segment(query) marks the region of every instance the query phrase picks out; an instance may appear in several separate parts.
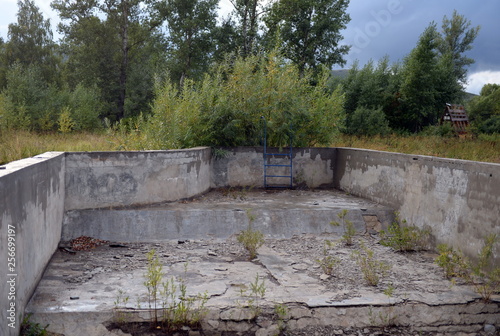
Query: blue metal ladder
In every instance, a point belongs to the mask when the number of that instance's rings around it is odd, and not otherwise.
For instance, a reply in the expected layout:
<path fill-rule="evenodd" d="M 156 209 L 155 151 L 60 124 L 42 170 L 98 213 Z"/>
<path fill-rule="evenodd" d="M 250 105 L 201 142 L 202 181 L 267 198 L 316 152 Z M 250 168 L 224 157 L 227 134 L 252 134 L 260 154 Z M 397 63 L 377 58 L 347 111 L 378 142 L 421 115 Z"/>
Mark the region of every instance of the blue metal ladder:
<path fill-rule="evenodd" d="M 290 128 L 289 138 L 290 144 L 287 152 L 283 153 L 269 153 L 267 146 L 267 122 L 264 116 L 261 117 L 264 124 L 264 142 L 263 140 L 264 151 L 263 155 L 264 161 L 264 189 L 285 189 L 293 187 L 293 162 L 292 131 Z M 276 183 L 270 184 L 268 180 L 269 178 L 273 181 L 280 180 L 288 181 L 285 183 Z"/>

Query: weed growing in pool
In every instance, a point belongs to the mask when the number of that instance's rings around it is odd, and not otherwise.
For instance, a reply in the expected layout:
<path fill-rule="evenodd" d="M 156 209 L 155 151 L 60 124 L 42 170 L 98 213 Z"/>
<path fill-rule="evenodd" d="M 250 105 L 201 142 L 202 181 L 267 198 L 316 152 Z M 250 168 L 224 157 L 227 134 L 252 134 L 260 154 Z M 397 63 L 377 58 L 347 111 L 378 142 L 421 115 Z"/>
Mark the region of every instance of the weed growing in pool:
<path fill-rule="evenodd" d="M 316 261 L 319 265 L 324 273 L 328 275 L 332 275 L 335 267 L 340 261 L 339 259 L 329 254 L 330 249 L 335 245 L 330 240 L 326 240 L 324 244 L 323 251 L 323 256 L 321 259 L 317 259 Z"/>
<path fill-rule="evenodd" d="M 348 215 L 348 210 L 344 209 L 342 211 L 337 214 L 337 215 L 341 222 L 333 221 L 329 223 L 333 226 L 342 226 L 342 227 L 344 231 L 342 237 L 342 241 L 346 244 L 344 245 L 350 246 L 354 244 L 353 236 L 354 237 L 356 233 L 356 231 L 354 225 L 351 221 L 346 219 L 347 213 Z"/>
<path fill-rule="evenodd" d="M 22 321 L 21 326 L 20 335 L 23 336 L 44 336 L 49 335 L 46 329 L 49 325 L 44 326 L 43 328 L 39 323 L 35 323 L 31 321 L 30 322 L 31 314 L 27 314 Z"/>
<path fill-rule="evenodd" d="M 118 292 L 117 296 L 114 302 L 114 318 L 115 322 L 119 323 L 124 323 L 128 322 L 128 314 L 125 310 L 127 304 L 129 300 L 129 296 L 124 296 L 125 292 L 121 289 L 119 289 Z"/>
<path fill-rule="evenodd" d="M 240 288 L 240 296 L 246 300 L 243 302 L 238 302 L 238 306 L 245 306 L 249 308 L 252 313 L 253 318 L 257 317 L 261 313 L 262 309 L 262 301 L 265 295 L 267 289 L 263 278 L 261 282 L 257 272 L 254 282 L 252 282 L 247 286 Z"/>
<path fill-rule="evenodd" d="M 289 311 L 288 307 L 284 304 L 280 303 L 276 303 L 274 306 L 274 311 L 277 321 L 277 322 L 279 333 L 283 332 L 285 329 L 286 325 L 285 321 L 290 318 L 289 317 Z"/>
<path fill-rule="evenodd" d="M 158 324 L 158 311 L 157 307 L 158 301 L 158 297 L 163 276 L 163 267 L 158 258 L 154 249 L 153 249 L 146 254 L 147 260 L 147 270 L 144 276 L 145 276 L 144 286 L 147 288 L 148 296 L 148 305 L 152 320 L 155 328 Z"/>
<path fill-rule="evenodd" d="M 396 218 L 386 231 L 381 231 L 380 234 L 382 238 L 380 242 L 382 245 L 390 247 L 397 251 L 405 252 L 410 251 L 419 251 L 428 249 L 430 234 L 430 229 L 421 229 L 413 225 L 408 225 L 406 220 L 400 220 L 398 212 L 396 214 Z"/>
<path fill-rule="evenodd" d="M 205 306 L 209 298 L 208 293 L 198 294 L 190 296 L 187 293 L 187 286 L 185 281 L 187 270 L 187 262 L 185 265 L 185 277 L 172 278 L 163 283 L 163 288 L 161 291 L 163 316 L 162 320 L 164 327 L 169 330 L 176 330 L 183 326 L 198 326 L 202 319 L 206 315 L 207 311 Z"/>
<path fill-rule="evenodd" d="M 252 230 L 252 224 L 255 219 L 255 215 L 250 212 L 252 211 L 248 210 L 246 211 L 249 222 L 248 229 L 240 232 L 237 236 L 238 242 L 242 244 L 249 254 L 249 260 L 255 259 L 257 255 L 257 249 L 264 244 L 264 237 L 263 233 L 257 230 Z"/>
<path fill-rule="evenodd" d="M 152 322 L 154 328 L 161 328 L 165 330 L 176 330 L 183 326 L 198 326 L 201 320 L 207 313 L 205 306 L 209 298 L 207 293 L 192 295 L 188 295 L 187 290 L 187 286 L 185 281 L 188 264 L 184 264 L 184 277 L 172 278 L 163 282 L 164 271 L 154 249 L 147 253 L 148 265 L 144 285 L 147 289 L 148 294 L 148 305 Z"/>
<path fill-rule="evenodd" d="M 375 259 L 373 250 L 368 249 L 364 244 L 361 244 L 362 251 L 356 250 L 358 251 L 353 252 L 353 256 L 361 270 L 366 281 L 368 285 L 373 286 L 378 286 L 380 279 L 380 277 L 385 276 L 386 272 L 391 268 L 387 263 Z"/>
<path fill-rule="evenodd" d="M 444 269 L 446 278 L 451 278 L 456 277 L 464 279 L 468 284 L 472 285 L 477 293 L 481 296 L 484 301 L 489 302 L 492 295 L 500 291 L 500 267 L 493 264 L 492 259 L 494 245 L 499 241 L 499 237 L 495 234 L 490 234 L 484 240 L 484 245 L 477 257 L 472 260 L 465 257 L 461 251 L 456 251 L 452 248 L 444 244 L 440 245 L 438 249 L 440 253 L 434 262 Z"/>

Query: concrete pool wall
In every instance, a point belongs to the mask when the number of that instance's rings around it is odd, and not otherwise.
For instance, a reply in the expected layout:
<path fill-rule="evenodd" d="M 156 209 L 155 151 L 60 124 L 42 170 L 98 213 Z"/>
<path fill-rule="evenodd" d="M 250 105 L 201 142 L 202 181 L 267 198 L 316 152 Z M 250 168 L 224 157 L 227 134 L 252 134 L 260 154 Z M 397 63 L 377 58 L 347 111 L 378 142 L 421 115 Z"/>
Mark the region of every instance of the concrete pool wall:
<path fill-rule="evenodd" d="M 204 147 L 184 150 L 127 152 L 99 152 L 69 153 L 51 152 L 4 165 L 0 172 L 0 264 L 2 275 L 0 287 L 0 326 L 12 325 L 16 328 L 6 327 L 6 335 L 18 335 L 23 311 L 61 238 L 65 213 L 73 210 L 127 207 L 172 201 L 199 195 L 215 187 L 262 186 L 263 178 L 262 147 L 248 147 L 226 149 L 226 154 L 216 159 L 212 155 L 211 149 Z M 483 238 L 488 234 L 500 234 L 500 164 L 494 164 L 346 148 L 297 148 L 293 154 L 295 185 L 328 188 L 334 187 L 397 209 L 401 216 L 417 226 L 430 228 L 437 243 L 444 242 L 462 250 L 469 255 L 476 255 L 482 246 Z M 500 250 L 494 250 L 494 261 L 500 264 Z M 9 258 L 9 253 L 15 257 L 15 266 Z"/>

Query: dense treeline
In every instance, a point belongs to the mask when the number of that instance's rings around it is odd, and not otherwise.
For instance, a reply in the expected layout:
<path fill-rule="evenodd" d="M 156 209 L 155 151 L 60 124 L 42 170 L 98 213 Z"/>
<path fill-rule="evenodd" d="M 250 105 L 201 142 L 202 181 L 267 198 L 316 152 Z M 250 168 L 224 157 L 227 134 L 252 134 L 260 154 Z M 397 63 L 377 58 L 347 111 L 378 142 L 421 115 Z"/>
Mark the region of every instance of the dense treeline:
<path fill-rule="evenodd" d="M 361 135 L 387 134 L 393 132 L 417 132 L 436 123 L 445 103 L 462 101 L 467 68 L 473 61 L 463 54 L 470 49 L 479 29 L 457 13 L 443 20 L 441 31 L 434 22 L 423 32 L 416 46 L 402 62 L 391 64 L 388 57 L 360 68 L 356 64 L 345 79 L 328 78 L 334 64 L 344 65 L 349 46 L 341 45 L 342 33 L 350 19 L 346 11 L 349 0 L 231 0 L 233 11 L 228 17 L 217 18 L 218 0 L 81 0 L 54 0 L 51 5 L 62 21 L 57 28 L 62 37 L 59 42 L 54 41 L 49 20 L 45 20 L 33 0 L 19 0 L 17 22 L 9 25 L 8 41 L 0 40 L 0 128 L 40 131 L 93 131 L 106 125 L 123 136 L 122 146 L 132 148 L 166 148 L 202 145 L 255 145 L 261 140 L 261 116 L 267 117 L 272 144 L 284 144 L 290 128 L 294 130 L 296 145 L 328 145 L 336 131 Z M 489 86 L 469 104 L 477 132 L 500 132 L 497 86 Z"/>

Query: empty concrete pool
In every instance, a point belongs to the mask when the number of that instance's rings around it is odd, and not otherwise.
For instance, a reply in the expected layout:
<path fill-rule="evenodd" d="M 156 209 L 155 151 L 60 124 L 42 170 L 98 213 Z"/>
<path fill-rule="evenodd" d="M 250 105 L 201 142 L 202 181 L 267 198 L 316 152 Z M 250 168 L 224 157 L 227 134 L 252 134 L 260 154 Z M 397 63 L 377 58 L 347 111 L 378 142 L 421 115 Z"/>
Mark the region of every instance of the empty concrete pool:
<path fill-rule="evenodd" d="M 208 147 L 186 150 L 166 151 L 99 153 L 50 153 L 8 164 L 0 174 L 2 241 L 6 241 L 5 227 L 16 227 L 16 310 L 32 314 L 32 321 L 50 325 L 48 331 L 65 335 L 115 335 L 132 334 L 133 330 L 119 327 L 127 324 L 136 328 L 152 322 L 151 297 L 145 284 L 148 272 L 148 256 L 154 255 L 162 266 L 163 280 L 185 285 L 186 297 L 199 298 L 203 294 L 203 316 L 197 328 L 177 331 L 189 335 L 253 335 L 335 333 L 363 332 L 394 325 L 415 333 L 485 333 L 498 330 L 500 319 L 499 297 L 495 293 L 487 303 L 466 283 L 452 284 L 434 262 L 434 252 L 399 253 L 379 244 L 379 232 L 393 221 L 395 211 L 416 226 L 431 230 L 431 247 L 444 242 L 473 256 L 480 249 L 487 233 L 499 233 L 499 165 L 370 151 L 336 148 L 306 148 L 296 150 L 293 159 L 296 190 L 270 191 L 262 189 L 262 153 L 260 148 L 229 148 L 227 157 L 214 159 Z M 367 284 L 356 261 L 357 255 L 372 251 L 376 259 L 387 266 L 377 286 Z M 237 240 L 236 235 L 250 226 L 264 234 L 265 240 L 255 260 L 248 260 L 247 252 Z M 340 242 L 346 226 L 332 224 L 343 211 L 356 230 L 353 246 Z M 3 280 L 1 304 L 4 311 L 9 307 L 8 290 Z M 321 262 L 327 256 L 335 259 L 331 272 L 326 272 Z M 88 238 L 88 248 L 74 249 L 70 242 Z M 16 328 L 7 328 L 7 335 L 17 335 L 20 321 L 16 321 Z M 499 261 L 499 248 L 494 247 L 493 260 Z M 158 297 L 157 305 L 169 304 Z"/>

